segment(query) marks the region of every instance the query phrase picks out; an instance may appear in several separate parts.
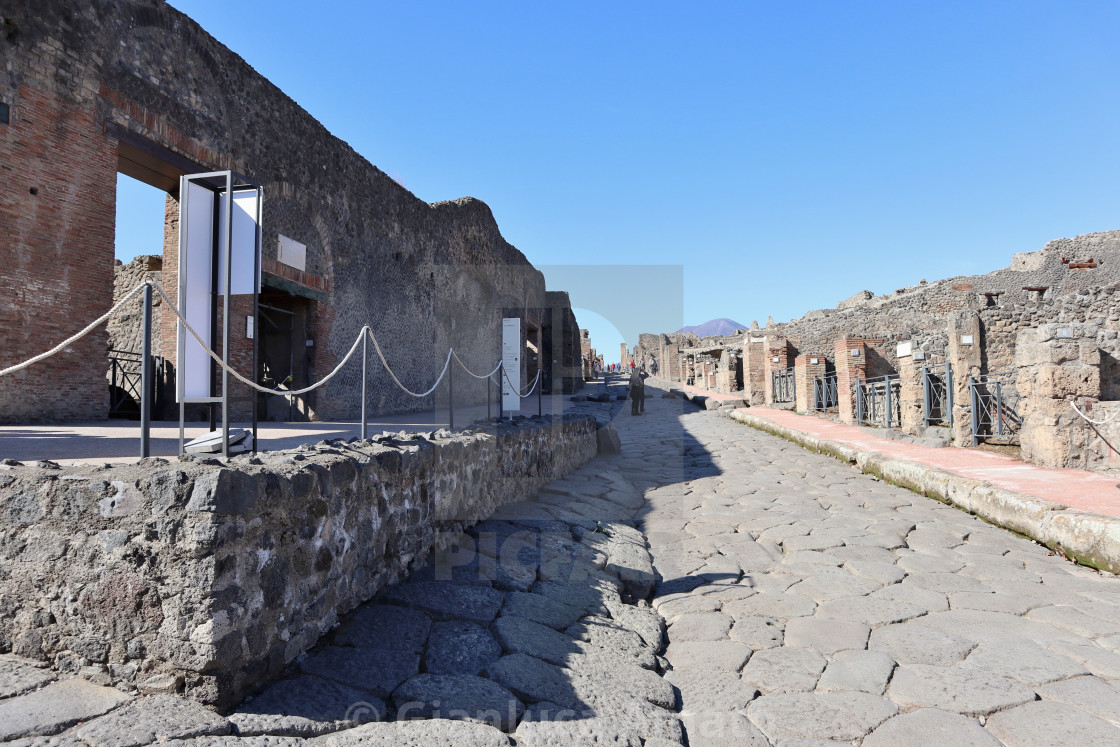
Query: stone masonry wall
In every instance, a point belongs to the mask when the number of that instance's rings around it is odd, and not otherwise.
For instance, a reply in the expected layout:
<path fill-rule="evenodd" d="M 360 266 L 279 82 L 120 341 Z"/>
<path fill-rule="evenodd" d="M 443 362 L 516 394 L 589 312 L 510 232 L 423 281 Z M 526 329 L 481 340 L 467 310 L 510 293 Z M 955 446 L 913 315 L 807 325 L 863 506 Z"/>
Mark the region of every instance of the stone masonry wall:
<path fill-rule="evenodd" d="M 440 371 L 449 345 L 475 370 L 490 370 L 499 357 L 502 310 L 546 307 L 544 277 L 502 236 L 488 206 L 473 197 L 430 204 L 417 198 L 324 128 L 311 115 L 185 15 L 160 0 L 39 0 L 4 4 L 0 38 L 0 100 L 11 106 L 11 122 L 0 126 L 0 221 L 6 232 L 0 251 L 0 326 L 10 332 L 0 352 L 0 368 L 23 360 L 73 333 L 109 308 L 112 297 L 116 177 L 128 147 L 186 173 L 230 169 L 262 183 L 266 208 L 262 233 L 264 259 L 276 261 L 280 234 L 307 245 L 307 275 L 327 291 L 310 312 L 314 343 L 311 378 L 318 379 L 346 352 L 363 324 L 371 324 L 397 374 L 414 389 L 425 389 Z M 101 328 L 60 356 L 0 381 L 0 422 L 105 418 L 108 403 L 103 364 L 107 333 Z M 361 377 L 354 365 L 308 399 L 313 416 L 328 419 L 357 415 Z M 423 399 L 409 398 L 384 375 L 374 382 L 370 398 L 381 412 L 428 409 L 445 391 Z M 163 284 L 174 297 L 178 270 L 172 217 L 178 207 L 177 187 L 163 186 L 169 191 Z M 457 400 L 482 402 L 486 386 L 465 381 Z M 175 326 L 166 318 L 160 328 L 168 358 Z M 242 335 L 235 338 L 234 353 L 250 344 Z M 243 306 L 231 326 L 244 330 Z"/>
<path fill-rule="evenodd" d="M 296 451 L 237 457 L 224 464 L 213 458 L 170 463 L 159 458 L 117 468 L 0 465 L 0 650 L 46 661 L 56 668 L 127 688 L 182 690 L 192 698 L 221 707 L 234 703 L 312 645 L 344 613 L 370 597 L 455 532 L 588 461 L 596 455 L 596 423 L 592 418 L 569 416 L 554 427 L 548 418 L 518 419 L 493 431 L 438 432 L 430 437 L 322 444 Z"/>

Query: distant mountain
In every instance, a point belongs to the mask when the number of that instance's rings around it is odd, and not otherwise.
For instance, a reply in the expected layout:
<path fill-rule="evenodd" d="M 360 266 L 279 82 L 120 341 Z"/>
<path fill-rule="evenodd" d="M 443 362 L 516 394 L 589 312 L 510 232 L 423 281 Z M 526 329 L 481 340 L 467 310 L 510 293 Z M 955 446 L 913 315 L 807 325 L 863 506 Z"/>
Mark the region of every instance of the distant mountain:
<path fill-rule="evenodd" d="M 747 330 L 748 326 L 727 318 L 720 318 L 711 320 L 699 325 L 691 326 L 687 326 L 680 329 L 677 333 L 686 333 L 690 332 L 700 337 L 720 335 L 721 336 L 734 334 L 736 330 L 740 329 Z"/>

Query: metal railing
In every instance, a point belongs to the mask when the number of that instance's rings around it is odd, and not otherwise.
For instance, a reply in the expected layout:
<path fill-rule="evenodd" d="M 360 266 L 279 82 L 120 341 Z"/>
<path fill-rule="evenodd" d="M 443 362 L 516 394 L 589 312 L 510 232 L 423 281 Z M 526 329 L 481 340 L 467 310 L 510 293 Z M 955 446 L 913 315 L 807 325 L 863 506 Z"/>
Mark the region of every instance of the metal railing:
<path fill-rule="evenodd" d="M 771 379 L 772 387 L 772 401 L 776 403 L 795 402 L 795 389 L 794 368 L 789 368 L 780 370 L 773 371 Z"/>
<path fill-rule="evenodd" d="M 1022 419 L 1018 412 L 1020 398 L 1016 384 L 1015 372 L 1003 372 L 1001 373 L 970 377 L 969 384 L 971 411 L 971 433 L 973 446 L 978 445 L 981 440 L 999 439 L 1006 443 L 1017 443 L 1022 424 Z"/>
<path fill-rule="evenodd" d="M 868 379 L 860 379 L 855 382 L 856 417 L 857 423 L 880 426 L 885 428 L 898 427 L 901 423 L 901 412 L 900 379 L 896 373 Z"/>
<path fill-rule="evenodd" d="M 839 404 L 837 382 L 837 376 L 835 372 L 813 378 L 813 411 L 825 411 L 836 408 Z"/>
<path fill-rule="evenodd" d="M 923 406 L 923 422 L 926 427 L 938 426 L 951 428 L 953 423 L 953 373 L 951 364 L 947 362 L 939 365 L 923 367 L 922 372 Z"/>

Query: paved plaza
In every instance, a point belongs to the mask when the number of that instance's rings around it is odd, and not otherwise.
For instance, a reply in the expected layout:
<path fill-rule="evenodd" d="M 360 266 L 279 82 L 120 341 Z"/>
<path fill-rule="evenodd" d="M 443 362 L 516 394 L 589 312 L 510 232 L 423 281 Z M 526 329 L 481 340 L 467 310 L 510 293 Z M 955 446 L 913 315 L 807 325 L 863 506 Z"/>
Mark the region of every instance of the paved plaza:
<path fill-rule="evenodd" d="M 279 681 L 225 716 L 175 696 L 125 694 L 84 679 L 66 680 L 11 655 L 0 659 L 0 734 L 20 745 L 288 745 L 584 745 L 961 745 L 1120 744 L 1120 579 L 1072 564 L 1039 545 L 930 499 L 876 480 L 839 462 L 651 389 L 644 416 L 631 417 L 628 403 L 575 405 L 616 423 L 623 453 L 601 457 L 461 534 L 431 563 L 348 616 Z"/>

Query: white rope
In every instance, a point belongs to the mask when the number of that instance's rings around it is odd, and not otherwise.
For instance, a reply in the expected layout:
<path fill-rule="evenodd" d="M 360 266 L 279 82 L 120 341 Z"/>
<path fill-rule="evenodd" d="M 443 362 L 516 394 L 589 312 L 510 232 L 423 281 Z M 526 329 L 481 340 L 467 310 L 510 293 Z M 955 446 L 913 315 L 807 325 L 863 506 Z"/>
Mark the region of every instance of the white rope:
<path fill-rule="evenodd" d="M 537 374 L 531 387 L 528 392 L 522 393 L 520 391 L 520 387 L 515 385 L 513 381 L 509 377 L 507 373 L 503 367 L 502 373 L 511 388 L 519 391 L 519 396 L 526 397 L 534 391 L 536 384 L 539 380 L 541 375 L 541 369 L 537 369 Z"/>
<path fill-rule="evenodd" d="M 1080 410 L 1072 400 L 1070 404 L 1077 414 L 1091 424 L 1101 426 L 1105 425 L 1120 416 L 1120 409 L 1119 409 L 1106 419 L 1101 421 L 1093 420 Z"/>
<path fill-rule="evenodd" d="M 387 361 L 372 330 L 366 327 L 370 338 L 373 342 L 375 350 L 382 363 L 392 379 L 403 391 L 412 396 L 418 398 L 422 398 L 433 392 L 438 386 L 447 372 L 454 352 L 454 348 L 449 348 L 448 354 L 443 369 L 435 382 L 429 389 L 422 393 L 416 393 L 404 386 L 389 366 Z"/>
<path fill-rule="evenodd" d="M 540 381 L 541 377 L 541 371 L 542 370 L 538 369 L 537 374 L 535 378 L 532 386 L 529 391 L 522 395 L 523 397 L 527 397 L 531 395 Z"/>
<path fill-rule="evenodd" d="M 500 360 L 494 370 L 485 375 L 480 375 L 473 373 L 459 357 L 457 352 L 453 352 L 453 356 L 467 374 L 477 379 L 485 379 L 490 378 L 503 366 L 503 361 Z"/>
<path fill-rule="evenodd" d="M 0 370 L 0 377 L 21 370 L 56 354 L 86 335 L 98 326 L 106 321 L 118 311 L 142 289 L 146 283 L 140 283 L 127 294 L 107 312 L 76 334 L 65 340 L 53 348 L 41 354 L 35 356 L 22 363 Z"/>
<path fill-rule="evenodd" d="M 291 396 L 307 393 L 324 385 L 340 371 L 353 355 L 362 339 L 362 335 L 370 328 L 364 326 L 345 356 L 330 373 L 318 382 L 302 389 L 294 390 L 275 389 L 262 386 L 243 376 L 231 367 L 226 365 L 219 355 L 208 347 L 199 335 L 190 325 L 159 284 L 152 281 L 147 281 L 156 289 L 186 329 L 213 360 L 222 368 L 227 371 L 239 381 L 253 389 L 264 393 Z"/>

